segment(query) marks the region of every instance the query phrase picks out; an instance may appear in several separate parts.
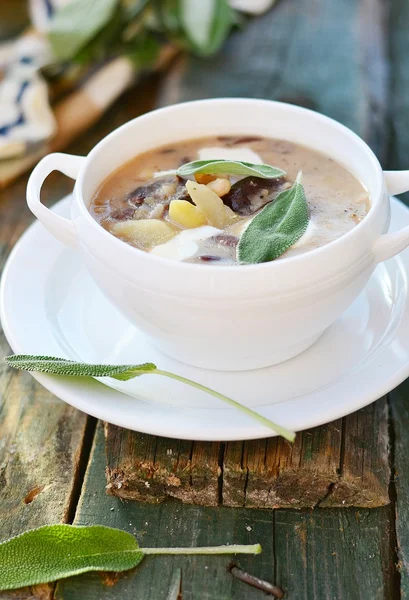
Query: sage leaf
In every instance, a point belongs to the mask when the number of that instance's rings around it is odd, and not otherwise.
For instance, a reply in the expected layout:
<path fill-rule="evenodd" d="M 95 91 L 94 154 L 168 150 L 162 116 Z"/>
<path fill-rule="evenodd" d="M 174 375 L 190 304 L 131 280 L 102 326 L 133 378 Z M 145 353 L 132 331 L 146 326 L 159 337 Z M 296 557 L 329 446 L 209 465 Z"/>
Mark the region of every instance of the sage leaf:
<path fill-rule="evenodd" d="M 127 532 L 98 525 L 83 527 L 59 524 L 47 526 L 29 531 L 0 544 L 0 589 L 5 590 L 54 581 L 90 571 L 123 571 L 131 569 L 141 562 L 143 555 L 134 536 Z"/>
<path fill-rule="evenodd" d="M 204 56 L 209 56 L 217 52 L 227 37 L 232 25 L 236 22 L 235 12 L 230 6 L 228 0 L 200 0 L 200 2 L 193 0 L 181 0 L 180 9 L 180 15 L 181 23 L 187 38 L 190 42 L 197 54 Z"/>
<path fill-rule="evenodd" d="M 51 25 L 48 36 L 52 49 L 54 55 L 57 60 L 66 61 L 70 59 L 108 23 L 113 15 L 119 0 L 75 0 L 58 8 L 51 21 Z"/>
<path fill-rule="evenodd" d="M 250 264 L 268 262 L 276 259 L 297 242 L 306 231 L 309 221 L 309 211 L 300 174 L 291 188 L 278 194 L 275 200 L 265 206 L 251 221 L 241 236 L 238 246 L 238 261 L 243 264 Z"/>
<path fill-rule="evenodd" d="M 56 357 L 29 355 L 13 355 L 5 358 L 6 363 L 11 367 L 19 370 L 34 371 L 67 376 L 108 377 L 124 381 L 146 374 L 154 374 L 176 380 L 207 393 L 234 407 L 245 414 L 292 442 L 295 438 L 295 433 L 271 421 L 258 413 L 234 400 L 208 387 L 179 375 L 158 369 L 154 363 L 145 363 L 138 365 L 112 365 L 83 363 Z"/>
<path fill-rule="evenodd" d="M 83 527 L 62 524 L 39 527 L 0 543 L 0 587 L 2 591 L 33 585 L 46 583 L 92 571 L 111 571 L 122 572 L 133 568 L 139 564 L 146 554 L 257 554 L 261 552 L 260 544 L 248 545 L 237 545 L 195 548 L 139 548 L 136 538 L 128 532 L 104 526 L 96 525 Z"/>
<path fill-rule="evenodd" d="M 60 358 L 45 356 L 21 355 L 13 355 L 5 358 L 8 365 L 16 369 L 23 370 L 70 376 L 111 377 L 120 380 L 128 380 L 146 373 L 152 372 L 156 370 L 156 366 L 152 363 L 146 363 L 139 365 L 117 365 L 95 364 L 88 364 Z"/>
<path fill-rule="evenodd" d="M 276 167 L 264 164 L 255 164 L 242 161 L 237 161 L 217 159 L 211 160 L 198 160 L 187 163 L 183 165 L 176 170 L 155 173 L 155 177 L 171 174 L 175 174 L 181 177 L 188 177 L 195 174 L 230 175 L 248 176 L 252 175 L 266 179 L 273 179 L 285 176 L 286 172 Z"/>

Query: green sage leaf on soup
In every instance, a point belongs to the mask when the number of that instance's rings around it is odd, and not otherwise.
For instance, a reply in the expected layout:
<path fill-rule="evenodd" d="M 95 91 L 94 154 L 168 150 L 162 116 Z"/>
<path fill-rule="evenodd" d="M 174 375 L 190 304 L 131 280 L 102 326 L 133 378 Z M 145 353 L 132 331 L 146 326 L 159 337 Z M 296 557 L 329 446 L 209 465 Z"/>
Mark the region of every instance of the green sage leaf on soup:
<path fill-rule="evenodd" d="M 250 176 L 250 175 L 268 179 L 273 179 L 285 176 L 285 172 L 277 167 L 264 164 L 259 165 L 242 161 L 237 161 L 217 159 L 213 160 L 197 160 L 183 165 L 174 172 L 181 177 L 187 177 L 196 174 L 229 175 Z"/>
<path fill-rule="evenodd" d="M 306 231 L 309 221 L 309 211 L 304 189 L 301 183 L 301 172 L 291 188 L 282 192 L 270 203 L 263 208 L 252 220 L 241 236 L 238 246 L 238 261 L 243 264 L 252 264 L 273 261 L 281 255 L 298 241 Z"/>
<path fill-rule="evenodd" d="M 8 365 L 16 369 L 69 376 L 110 377 L 125 381 L 133 378 L 156 370 L 156 366 L 152 363 L 146 363 L 139 365 L 116 365 L 92 364 L 82 363 L 66 359 L 46 356 L 20 355 L 14 355 L 4 358 Z"/>
<path fill-rule="evenodd" d="M 192 46 L 193 51 L 203 56 L 209 56 L 216 53 L 223 44 L 236 20 L 236 14 L 227 0 L 200 0 L 200 2 L 192 2 L 192 0 L 181 0 L 180 5 L 180 18 L 184 33 Z"/>
<path fill-rule="evenodd" d="M 74 0 L 74 1 L 64 5 L 56 11 L 51 21 L 51 26 L 48 36 L 52 49 L 54 55 L 57 60 L 64 61 L 69 60 L 97 34 L 101 31 L 104 26 L 110 21 L 118 4 L 118 0 Z"/>

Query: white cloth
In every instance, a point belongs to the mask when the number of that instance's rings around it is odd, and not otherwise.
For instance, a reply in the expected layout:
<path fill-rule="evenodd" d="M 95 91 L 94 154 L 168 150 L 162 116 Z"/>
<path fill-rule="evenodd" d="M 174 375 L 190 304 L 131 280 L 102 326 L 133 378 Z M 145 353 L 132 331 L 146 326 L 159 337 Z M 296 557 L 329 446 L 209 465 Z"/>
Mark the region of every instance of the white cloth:
<path fill-rule="evenodd" d="M 30 0 L 29 4 L 31 20 L 37 32 L 24 35 L 13 43 L 7 43 L 0 46 L 0 68 L 3 72 L 3 77 L 0 84 L 0 159 L 11 158 L 24 154 L 33 146 L 47 141 L 56 132 L 56 124 L 49 102 L 47 85 L 39 72 L 40 68 L 50 62 L 52 54 L 44 33 L 53 14 L 55 9 L 72 0 Z"/>
<path fill-rule="evenodd" d="M 41 32 L 45 32 L 48 30 L 49 22 L 55 10 L 68 3 L 73 0 L 29 0 L 29 9 L 31 21 L 36 30 Z"/>
<path fill-rule="evenodd" d="M 50 60 L 51 55 L 46 39 L 36 34 L 28 34 L 18 39 L 12 46 L 8 45 L 0 54 L 4 75 L 0 85 L 0 159 L 16 157 L 27 152 L 31 145 L 40 143 L 50 138 L 55 132 L 56 126 L 54 117 L 49 104 L 47 85 L 39 73 L 39 69 Z"/>

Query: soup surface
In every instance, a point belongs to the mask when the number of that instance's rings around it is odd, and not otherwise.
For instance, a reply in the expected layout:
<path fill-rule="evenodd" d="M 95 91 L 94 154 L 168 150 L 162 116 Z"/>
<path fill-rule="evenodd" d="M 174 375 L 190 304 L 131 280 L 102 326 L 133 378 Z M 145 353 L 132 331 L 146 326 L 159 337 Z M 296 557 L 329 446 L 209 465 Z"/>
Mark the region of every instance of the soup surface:
<path fill-rule="evenodd" d="M 235 264 L 239 239 L 249 222 L 267 204 L 275 199 L 280 192 L 291 187 L 300 171 L 310 213 L 308 228 L 302 237 L 277 260 L 296 255 L 327 244 L 345 234 L 357 225 L 368 212 L 370 205 L 368 194 L 359 181 L 342 166 L 328 157 L 305 147 L 281 140 L 268 138 L 241 136 L 231 137 L 222 136 L 190 140 L 159 148 L 135 157 L 105 180 L 93 199 L 90 208 L 91 215 L 109 232 L 135 247 L 168 258 L 203 264 Z M 200 189 L 203 184 L 223 199 L 226 213 L 222 224 L 197 210 L 186 186 L 187 180 L 172 174 L 157 175 L 198 159 L 204 160 L 219 159 L 245 161 L 251 163 L 272 165 L 286 171 L 286 176 L 276 179 L 263 179 L 251 176 L 199 175 L 189 177 Z"/>

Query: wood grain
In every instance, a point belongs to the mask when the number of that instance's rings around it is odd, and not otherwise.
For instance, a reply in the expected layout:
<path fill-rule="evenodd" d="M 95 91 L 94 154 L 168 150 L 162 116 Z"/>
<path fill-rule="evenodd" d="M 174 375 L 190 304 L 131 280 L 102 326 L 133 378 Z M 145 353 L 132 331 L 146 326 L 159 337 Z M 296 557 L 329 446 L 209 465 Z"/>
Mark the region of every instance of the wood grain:
<path fill-rule="evenodd" d="M 274 438 L 244 442 L 204 443 L 170 440 L 123 430 L 110 424 L 106 424 L 107 486 L 110 494 L 126 499 L 157 503 L 174 496 L 184 502 L 209 506 L 218 505 L 257 508 L 302 508 L 346 506 L 375 507 L 390 503 L 388 491 L 390 476 L 388 436 L 388 414 L 386 400 L 382 400 L 342 420 L 299 433 L 293 445 L 280 438 Z"/>
<path fill-rule="evenodd" d="M 76 500 L 77 486 L 81 468 L 81 460 L 88 419 L 86 415 L 70 407 L 45 390 L 29 374 L 12 371 L 4 363 L 0 364 L 0 541 L 32 528 L 51 523 L 66 522 L 71 518 Z M 25 205 L 24 180 L 2 195 L 0 206 L 0 262 L 2 266 L 14 242 L 31 219 Z M 47 599 L 51 597 L 52 586 L 37 586 L 17 592 L 0 593 L 0 598 L 17 598 L 21 599 L 36 598 Z M 11 352 L 3 334 L 0 330 L 0 357 L 5 356 Z"/>
<path fill-rule="evenodd" d="M 219 444 L 215 444 L 174 440 L 127 431 L 106 423 L 105 429 L 107 453 L 107 489 L 110 494 L 123 498 L 156 503 L 160 503 L 168 497 L 173 497 L 192 504 L 218 505 Z"/>
<path fill-rule="evenodd" d="M 393 465 L 394 470 L 391 488 L 392 495 L 396 500 L 396 527 L 398 568 L 400 572 L 401 597 L 405 599 L 409 598 L 409 530 L 408 526 L 409 520 L 409 465 L 408 461 L 409 451 L 409 380 L 407 380 L 390 394 L 391 427 L 393 435 L 394 446 Z"/>
<path fill-rule="evenodd" d="M 230 506 L 241 506 L 265 508 L 278 507 L 314 507 L 327 493 L 330 485 L 337 481 L 340 462 L 341 440 L 341 420 L 328 425 L 299 433 L 294 444 L 290 444 L 281 438 L 243 442 L 228 443 L 225 450 L 223 473 L 223 503 Z"/>
<path fill-rule="evenodd" d="M 406 133 L 409 126 L 409 71 L 407 67 L 409 52 L 409 38 L 407 34 L 409 25 L 409 4 L 403 0 L 394 0 L 390 5 L 389 27 L 393 34 L 389 38 L 390 67 L 389 98 L 389 121 L 391 138 L 389 148 L 388 159 L 385 166 L 390 169 L 409 169 L 409 140 Z M 404 198 L 408 201 L 408 193 Z"/>
<path fill-rule="evenodd" d="M 327 497 L 320 503 L 320 507 L 346 506 L 375 507 L 384 505 L 390 502 L 389 492 L 390 472 L 389 438 L 388 423 L 389 412 L 386 398 L 383 398 L 355 413 L 347 416 L 344 420 L 344 442 L 339 477 Z"/>
<path fill-rule="evenodd" d="M 276 584 L 289 590 L 288 600 L 397 600 L 400 596 L 396 587 L 393 545 L 393 510 L 390 506 L 377 509 L 319 509 L 307 512 L 302 511 L 280 510 L 275 513 L 274 532 L 276 555 Z"/>
<path fill-rule="evenodd" d="M 387 109 L 388 63 L 386 42 L 387 4 L 381 0 L 356 0 L 348 2 L 319 0 L 286 0 L 276 4 L 273 10 L 247 23 L 245 28 L 233 34 L 220 54 L 209 62 L 194 58 L 180 61 L 166 80 L 160 94 L 159 102 L 163 105 L 186 100 L 224 96 L 253 97 L 289 101 L 304 105 L 336 119 L 363 136 L 381 157 L 384 151 L 388 132 L 384 125 Z M 405 30 L 402 25 L 402 36 Z"/>
<path fill-rule="evenodd" d="M 393 551 L 391 542 L 392 512 L 390 507 L 369 510 L 343 509 L 317 509 L 313 511 L 273 510 L 193 506 L 170 500 L 159 505 L 123 500 L 104 494 L 104 477 L 105 455 L 103 429 L 99 427 L 76 516 L 75 523 L 84 525 L 98 523 L 123 529 L 133 533 L 143 546 L 205 545 L 232 543 L 261 543 L 264 551 L 258 556 L 235 558 L 240 567 L 255 575 L 285 588 L 288 600 L 364 600 L 395 600 Z M 182 569 L 182 600 L 260 600 L 264 597 L 261 592 L 234 579 L 227 571 L 229 557 L 149 557 L 133 571 L 121 576 L 113 587 L 107 587 L 105 578 L 95 575 L 80 576 L 59 583 L 56 592 L 57 600 L 119 600 L 125 598 L 140 598 L 144 600 L 159 600 L 166 598 L 176 571 Z"/>

